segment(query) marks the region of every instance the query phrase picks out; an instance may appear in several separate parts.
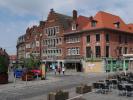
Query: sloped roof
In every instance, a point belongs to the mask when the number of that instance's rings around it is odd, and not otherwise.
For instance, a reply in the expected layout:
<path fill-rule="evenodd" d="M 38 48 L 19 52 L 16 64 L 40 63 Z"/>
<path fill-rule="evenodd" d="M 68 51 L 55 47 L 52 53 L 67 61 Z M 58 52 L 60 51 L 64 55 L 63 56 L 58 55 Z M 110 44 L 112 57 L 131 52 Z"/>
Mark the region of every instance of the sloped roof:
<path fill-rule="evenodd" d="M 104 27 L 113 29 L 118 30 L 130 32 L 132 32 L 124 21 L 118 16 L 108 13 L 101 11 L 99 11 L 94 17 L 94 19 L 98 21 L 96 28 L 97 27 Z M 120 28 L 116 28 L 114 25 L 114 23 L 115 23 L 118 22 L 120 23 Z"/>
<path fill-rule="evenodd" d="M 72 31 L 71 27 L 70 29 L 69 27 L 69 31 L 67 30 L 66 32 L 70 32 L 70 33 L 82 31 L 89 30 L 104 28 L 106 28 L 114 30 L 122 31 L 126 32 L 133 33 L 133 24 L 126 24 L 120 17 L 106 12 L 100 11 L 93 17 L 90 17 L 80 16 L 77 18 L 76 23 L 78 24 L 77 29 L 78 30 Z M 96 21 L 96 27 L 92 27 L 91 24 L 92 21 Z M 117 23 L 118 22 L 120 23 L 120 27 L 118 28 L 115 27 L 114 23 Z"/>
<path fill-rule="evenodd" d="M 57 15 L 58 20 L 62 26 L 63 26 L 64 30 L 68 29 L 72 20 L 72 17 L 71 16 L 63 15 L 65 14 L 55 13 L 56 17 Z"/>

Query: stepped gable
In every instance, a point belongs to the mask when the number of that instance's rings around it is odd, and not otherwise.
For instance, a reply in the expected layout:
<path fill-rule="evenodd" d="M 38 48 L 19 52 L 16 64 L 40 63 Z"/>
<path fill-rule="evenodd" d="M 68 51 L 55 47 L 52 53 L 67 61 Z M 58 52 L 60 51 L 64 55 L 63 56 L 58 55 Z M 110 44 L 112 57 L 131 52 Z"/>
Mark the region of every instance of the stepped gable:
<path fill-rule="evenodd" d="M 71 21 L 72 23 L 72 18 L 73 17 L 69 16 L 55 12 L 52 8 L 48 15 L 47 20 L 47 22 L 50 22 L 57 21 L 60 25 L 60 27 L 61 25 L 64 30 L 65 30 L 69 28 Z M 45 23 L 47 24 L 49 23 Z"/>

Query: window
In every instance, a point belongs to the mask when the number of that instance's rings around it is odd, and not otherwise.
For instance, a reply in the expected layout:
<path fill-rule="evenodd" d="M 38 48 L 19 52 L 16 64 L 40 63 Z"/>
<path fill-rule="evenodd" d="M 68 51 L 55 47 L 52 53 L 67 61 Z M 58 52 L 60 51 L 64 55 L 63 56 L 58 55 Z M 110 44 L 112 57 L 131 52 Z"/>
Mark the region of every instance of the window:
<path fill-rule="evenodd" d="M 127 54 L 127 50 L 128 50 L 126 46 L 124 49 L 124 54 Z"/>
<path fill-rule="evenodd" d="M 91 47 L 86 47 L 86 57 L 89 58 L 90 58 L 92 54 Z"/>
<path fill-rule="evenodd" d="M 72 25 L 72 30 L 76 30 L 76 24 L 74 22 Z"/>
<path fill-rule="evenodd" d="M 96 46 L 95 49 L 95 51 L 96 57 L 100 57 L 101 55 L 101 51 L 100 46 Z"/>
<path fill-rule="evenodd" d="M 106 34 L 106 42 L 109 42 L 110 39 L 109 34 Z"/>
<path fill-rule="evenodd" d="M 68 51 L 68 55 L 71 55 L 71 49 L 69 48 L 66 50 Z"/>
<path fill-rule="evenodd" d="M 119 42 L 121 45 L 122 41 L 122 37 L 120 33 L 119 35 Z"/>
<path fill-rule="evenodd" d="M 91 23 L 91 27 L 96 27 L 96 23 L 98 23 L 96 21 L 92 21 Z"/>
<path fill-rule="evenodd" d="M 76 53 L 78 56 L 80 54 L 79 50 L 81 49 L 77 48 L 76 49 L 77 52 Z"/>
<path fill-rule="evenodd" d="M 125 35 L 125 44 L 129 43 L 128 42 L 127 39 L 127 35 Z"/>
<path fill-rule="evenodd" d="M 56 26 L 55 28 L 55 32 L 58 33 L 59 33 L 59 26 Z"/>
<path fill-rule="evenodd" d="M 59 38 L 59 43 L 61 43 L 61 38 Z"/>
<path fill-rule="evenodd" d="M 58 39 L 56 39 L 57 45 L 59 43 Z"/>
<path fill-rule="evenodd" d="M 120 22 L 115 22 L 117 23 L 114 23 L 115 28 L 120 28 Z"/>
<path fill-rule="evenodd" d="M 36 41 L 36 47 L 39 47 L 39 41 Z"/>
<path fill-rule="evenodd" d="M 47 35 L 48 33 L 48 29 L 46 27 L 45 32 Z"/>
<path fill-rule="evenodd" d="M 106 57 L 109 57 L 109 46 L 106 46 Z"/>
<path fill-rule="evenodd" d="M 80 55 L 80 51 L 79 47 L 75 47 L 77 48 L 69 48 L 67 49 L 68 55 Z"/>
<path fill-rule="evenodd" d="M 61 54 L 61 49 L 59 49 L 59 53 Z"/>
<path fill-rule="evenodd" d="M 90 43 L 90 35 L 87 35 L 87 43 Z"/>
<path fill-rule="evenodd" d="M 99 42 L 100 40 L 100 34 L 96 34 L 96 42 Z"/>
<path fill-rule="evenodd" d="M 48 44 L 46 39 L 45 41 L 47 46 L 47 44 Z"/>
<path fill-rule="evenodd" d="M 30 48 L 30 44 L 26 44 L 26 48 Z"/>
<path fill-rule="evenodd" d="M 122 55 L 122 47 L 120 47 L 119 50 L 119 55 Z"/>

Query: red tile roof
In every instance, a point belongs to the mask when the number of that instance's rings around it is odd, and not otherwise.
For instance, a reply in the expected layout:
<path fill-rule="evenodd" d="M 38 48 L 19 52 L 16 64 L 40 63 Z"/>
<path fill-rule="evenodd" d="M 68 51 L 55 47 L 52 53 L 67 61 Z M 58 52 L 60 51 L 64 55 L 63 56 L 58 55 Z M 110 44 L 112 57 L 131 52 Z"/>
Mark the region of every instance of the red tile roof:
<path fill-rule="evenodd" d="M 67 33 L 71 32 L 70 33 L 82 31 L 87 30 L 98 29 L 102 28 L 106 28 L 114 30 L 122 31 L 126 32 L 133 33 L 133 24 L 127 24 L 118 16 L 108 13 L 101 11 L 99 11 L 94 17 L 90 17 L 80 16 L 77 18 L 76 22 L 78 26 L 77 25 L 77 30 L 73 31 L 72 32 L 71 26 L 66 32 L 66 33 L 69 32 Z M 96 23 L 96 27 L 91 27 L 91 23 L 93 19 L 94 21 L 98 22 Z M 117 23 L 118 22 L 120 23 L 120 27 L 118 28 L 115 27 L 114 23 Z"/>

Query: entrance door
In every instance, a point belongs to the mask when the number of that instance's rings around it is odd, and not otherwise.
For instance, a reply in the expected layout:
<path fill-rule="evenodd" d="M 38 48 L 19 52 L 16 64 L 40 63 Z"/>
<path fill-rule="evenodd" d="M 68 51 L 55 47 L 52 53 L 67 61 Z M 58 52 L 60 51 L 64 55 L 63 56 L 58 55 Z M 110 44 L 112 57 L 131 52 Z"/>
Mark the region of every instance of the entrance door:
<path fill-rule="evenodd" d="M 82 64 L 81 63 L 77 63 L 76 66 L 77 72 L 82 72 Z"/>

